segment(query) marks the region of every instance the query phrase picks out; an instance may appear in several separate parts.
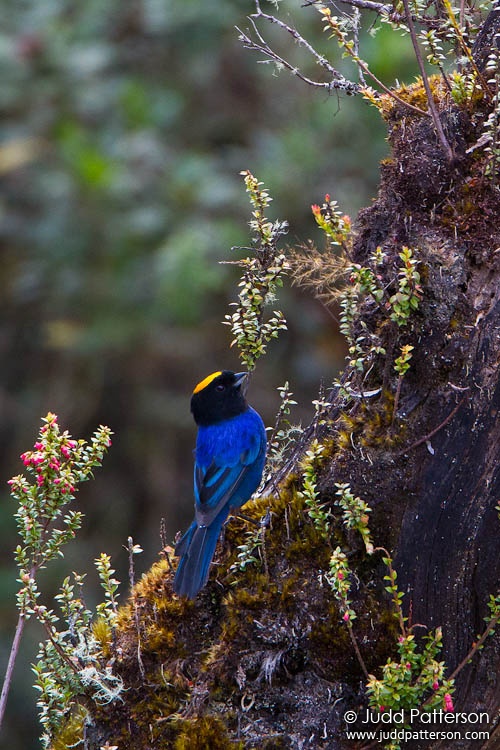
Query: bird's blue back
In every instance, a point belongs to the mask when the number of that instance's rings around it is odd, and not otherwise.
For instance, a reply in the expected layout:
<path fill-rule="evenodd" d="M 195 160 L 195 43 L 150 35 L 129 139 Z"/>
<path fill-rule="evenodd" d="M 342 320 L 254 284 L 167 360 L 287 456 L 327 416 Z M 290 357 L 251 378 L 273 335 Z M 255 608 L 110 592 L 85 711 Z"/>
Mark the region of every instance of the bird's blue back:
<path fill-rule="evenodd" d="M 252 407 L 248 407 L 244 412 L 232 418 L 206 426 L 199 426 L 195 454 L 194 481 L 195 507 L 195 519 L 176 547 L 176 553 L 181 556 L 174 583 L 174 589 L 177 593 L 193 598 L 205 584 L 221 528 L 231 510 L 239 508 L 247 502 L 260 484 L 266 455 L 266 433 L 261 417 Z"/>
<path fill-rule="evenodd" d="M 246 411 L 236 417 L 208 426 L 199 426 L 195 454 L 194 487 L 196 511 L 204 516 L 214 517 L 222 500 L 228 503 L 228 509 L 241 507 L 249 499 L 260 483 L 265 459 L 266 447 L 266 435 L 264 425 L 260 416 L 251 406 Z"/>

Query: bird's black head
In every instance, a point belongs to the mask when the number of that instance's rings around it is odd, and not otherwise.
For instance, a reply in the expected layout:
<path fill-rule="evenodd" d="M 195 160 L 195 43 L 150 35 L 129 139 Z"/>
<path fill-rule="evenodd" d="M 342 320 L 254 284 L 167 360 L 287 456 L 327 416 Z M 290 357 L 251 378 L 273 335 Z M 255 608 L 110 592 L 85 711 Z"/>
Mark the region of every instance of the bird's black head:
<path fill-rule="evenodd" d="M 244 412 L 248 407 L 245 397 L 245 383 L 248 373 L 235 373 L 231 371 L 226 370 L 213 373 L 200 382 L 195 388 L 191 400 L 191 411 L 197 425 L 207 426 L 236 416 Z"/>

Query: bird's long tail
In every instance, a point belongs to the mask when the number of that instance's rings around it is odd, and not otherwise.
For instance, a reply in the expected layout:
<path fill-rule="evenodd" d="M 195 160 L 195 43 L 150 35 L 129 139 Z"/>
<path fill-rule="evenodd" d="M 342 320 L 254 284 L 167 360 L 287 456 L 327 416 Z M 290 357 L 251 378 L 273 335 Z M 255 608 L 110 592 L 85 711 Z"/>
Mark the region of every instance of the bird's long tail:
<path fill-rule="evenodd" d="M 177 545 L 175 551 L 176 555 L 181 557 L 176 572 L 173 585 L 174 593 L 193 599 L 205 584 L 207 580 L 211 563 L 222 526 L 228 515 L 228 508 L 224 507 L 212 522 L 206 526 L 198 526 L 195 519 Z"/>

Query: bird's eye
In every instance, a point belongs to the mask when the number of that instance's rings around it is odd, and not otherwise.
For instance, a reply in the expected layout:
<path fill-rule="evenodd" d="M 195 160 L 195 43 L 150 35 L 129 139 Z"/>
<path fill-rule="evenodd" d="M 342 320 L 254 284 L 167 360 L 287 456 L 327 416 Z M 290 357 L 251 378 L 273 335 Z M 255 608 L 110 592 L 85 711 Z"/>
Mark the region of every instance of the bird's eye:
<path fill-rule="evenodd" d="M 224 391 L 225 390 L 225 386 L 223 384 L 219 384 L 216 386 L 216 390 L 220 392 Z"/>

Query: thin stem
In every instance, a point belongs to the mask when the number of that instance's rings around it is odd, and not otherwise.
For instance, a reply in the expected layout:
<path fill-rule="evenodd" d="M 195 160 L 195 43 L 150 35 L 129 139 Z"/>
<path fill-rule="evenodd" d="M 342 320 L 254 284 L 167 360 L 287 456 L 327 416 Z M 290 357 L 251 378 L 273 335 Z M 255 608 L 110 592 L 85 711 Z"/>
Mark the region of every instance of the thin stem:
<path fill-rule="evenodd" d="M 409 6 L 408 0 L 403 0 L 403 3 L 406 15 L 406 19 L 417 62 L 422 76 L 422 80 L 425 90 L 428 102 L 430 113 L 432 117 L 439 140 L 447 156 L 448 162 L 452 163 L 456 157 L 445 135 L 434 100 L 426 72 L 415 29 Z"/>
<path fill-rule="evenodd" d="M 396 610 L 397 615 L 402 636 L 406 637 L 407 633 L 407 629 L 405 624 L 405 620 L 401 604 L 397 595 L 397 589 L 395 572 L 392 563 L 392 559 L 387 549 L 383 547 L 376 547 L 372 552 L 383 552 L 385 559 L 385 563 L 389 573 L 389 577 L 392 591 L 391 593 L 393 604 Z"/>
<path fill-rule="evenodd" d="M 274 16 L 264 13 L 261 9 L 258 0 L 256 0 L 256 13 L 252 14 L 251 18 L 262 18 L 277 25 L 291 35 L 300 45 L 305 47 L 312 56 L 315 57 L 316 61 L 332 75 L 336 78 L 342 78 L 342 75 L 336 70 L 333 67 L 325 57 L 317 52 L 307 40 L 302 37 L 297 30 L 282 21 Z"/>
<path fill-rule="evenodd" d="M 415 106 L 404 100 L 387 87 L 371 72 L 366 63 L 357 57 L 356 61 L 358 65 L 385 93 L 405 107 L 419 114 L 419 115 L 430 116 L 430 113 L 423 110 Z"/>
<path fill-rule="evenodd" d="M 343 3 L 356 8 L 374 11 L 380 14 L 384 13 L 388 15 L 393 11 L 393 6 L 390 4 L 385 4 L 377 2 L 373 0 L 339 0 Z M 317 0 L 310 0 L 302 5 L 306 7 L 317 4 Z M 333 2 L 329 2 L 328 5 L 334 6 Z"/>
<path fill-rule="evenodd" d="M 19 615 L 15 632 L 9 656 L 4 682 L 2 688 L 0 699 L 0 727 L 1 727 L 5 713 L 8 696 L 10 690 L 14 668 L 19 649 L 22 636 L 26 620 L 25 614 L 21 612 Z"/>
<path fill-rule="evenodd" d="M 394 424 L 395 419 L 398 407 L 402 384 L 403 378 L 402 374 L 398 378 L 397 387 L 395 396 L 394 401 L 393 411 L 391 423 Z"/>
<path fill-rule="evenodd" d="M 397 452 L 395 455 L 398 456 L 403 455 L 429 440 L 451 421 L 462 405 L 466 399 L 462 399 L 447 417 L 433 430 L 418 440 L 407 448 Z"/>
<path fill-rule="evenodd" d="M 460 0 L 460 4 L 459 19 L 460 27 L 462 28 L 464 27 L 465 9 L 465 0 Z"/>
<path fill-rule="evenodd" d="M 26 615 L 24 611 L 20 611 L 10 652 L 4 681 L 0 697 L 0 726 L 1 728 L 4 716 L 8 697 L 10 690 L 12 679 L 14 669 L 26 620 Z M 30 569 L 29 574 L 30 579 L 34 579 L 38 568 L 38 564 L 33 564 Z M 43 529 L 45 538 L 47 533 L 48 520 Z"/>
<path fill-rule="evenodd" d="M 80 671 L 78 667 L 71 659 L 57 641 L 53 634 L 53 630 L 50 624 L 46 620 L 38 618 L 38 620 L 44 628 L 50 641 L 61 658 L 72 670 L 76 675 Z"/>
<path fill-rule="evenodd" d="M 137 598 L 133 596 L 134 616 L 134 620 L 136 629 L 137 641 L 137 660 L 142 679 L 145 679 L 145 671 L 142 658 L 141 637 L 139 614 L 137 603 Z M 129 535 L 127 542 L 127 548 L 129 555 L 129 582 L 131 590 L 133 589 L 135 581 L 134 556 L 134 547 L 133 538 Z"/>
<path fill-rule="evenodd" d="M 361 14 L 359 8 L 354 7 L 353 12 L 353 31 L 354 51 L 356 56 L 359 57 L 359 33 L 361 22 Z M 367 85 L 364 76 L 363 70 L 358 66 L 358 73 L 359 77 L 360 85 L 366 88 Z"/>
<path fill-rule="evenodd" d="M 488 622 L 486 629 L 476 643 L 471 648 L 466 656 L 459 664 L 451 674 L 448 679 L 454 679 L 458 674 L 462 670 L 481 647 L 491 632 L 500 621 L 500 614 L 498 614 Z"/>
<path fill-rule="evenodd" d="M 366 665 L 362 656 L 355 636 L 353 630 L 352 623 L 349 621 L 347 624 L 349 633 L 351 640 L 353 646 L 359 663 L 366 679 L 369 680 L 369 674 Z"/>
<path fill-rule="evenodd" d="M 128 571 L 130 588 L 133 589 L 135 582 L 134 556 L 134 546 L 133 539 L 130 535 L 127 540 L 127 548 L 129 560 L 129 567 Z"/>

